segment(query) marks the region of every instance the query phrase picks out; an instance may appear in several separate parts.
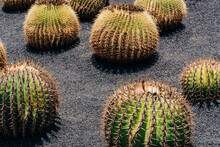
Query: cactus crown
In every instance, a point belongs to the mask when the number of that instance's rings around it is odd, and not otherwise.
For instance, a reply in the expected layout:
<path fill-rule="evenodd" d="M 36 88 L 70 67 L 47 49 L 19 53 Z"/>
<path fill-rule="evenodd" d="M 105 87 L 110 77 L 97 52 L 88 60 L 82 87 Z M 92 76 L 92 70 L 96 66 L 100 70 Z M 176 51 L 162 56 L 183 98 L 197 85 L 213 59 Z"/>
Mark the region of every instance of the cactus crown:
<path fill-rule="evenodd" d="M 183 93 L 187 98 L 193 102 L 211 101 L 215 101 L 220 99 L 220 62 L 216 60 L 206 59 L 200 59 L 196 61 L 187 66 L 183 71 L 180 78 L 181 80 L 181 84 L 183 92 Z"/>
<path fill-rule="evenodd" d="M 57 115 L 59 103 L 59 94 L 56 87 L 56 84 L 51 76 L 42 69 L 34 64 L 28 61 L 25 63 L 21 63 L 8 67 L 7 72 L 0 76 L 0 82 L 0 133 L 7 136 L 12 136 L 16 137 L 21 136 L 25 137 L 28 134 L 34 134 L 34 132 L 39 131 L 53 123 Z"/>
<path fill-rule="evenodd" d="M 35 3 L 36 4 L 49 4 L 47 5 L 51 4 L 56 5 L 69 4 L 64 0 L 36 0 Z"/>
<path fill-rule="evenodd" d="M 104 113 L 103 118 L 103 128 L 106 142 L 108 146 L 140 146 L 144 145 L 151 146 L 185 146 L 190 143 L 190 139 L 192 127 L 192 116 L 191 108 L 187 102 L 181 96 L 176 90 L 165 84 L 162 84 L 158 82 L 152 82 L 149 80 L 143 81 L 143 79 L 141 83 L 134 82 L 131 84 L 126 85 L 128 86 L 123 86 L 118 90 L 111 96 Z"/>
<path fill-rule="evenodd" d="M 118 4 L 115 4 L 111 5 L 105 8 L 109 10 L 114 10 L 115 9 L 128 11 L 133 12 L 141 12 L 145 10 L 141 7 L 129 4 L 122 4 L 116 5 Z"/>

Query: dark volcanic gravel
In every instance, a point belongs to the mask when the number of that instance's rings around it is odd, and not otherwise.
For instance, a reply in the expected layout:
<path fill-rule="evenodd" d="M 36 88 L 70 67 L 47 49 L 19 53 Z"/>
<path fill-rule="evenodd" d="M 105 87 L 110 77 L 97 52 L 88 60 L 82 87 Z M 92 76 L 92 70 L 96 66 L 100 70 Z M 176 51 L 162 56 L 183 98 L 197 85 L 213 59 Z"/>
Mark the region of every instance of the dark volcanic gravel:
<path fill-rule="evenodd" d="M 134 65 L 121 66 L 108 64 L 96 58 L 90 48 L 89 38 L 92 22 L 88 21 L 82 21 L 79 39 L 70 47 L 54 52 L 39 52 L 29 48 L 24 38 L 23 28 L 23 24 L 26 12 L 5 12 L 0 8 L 0 36 L 7 48 L 8 58 L 9 64 L 17 60 L 30 59 L 45 67 L 57 80 L 60 91 L 61 91 L 62 103 L 60 107 L 60 118 L 55 126 L 40 135 L 37 135 L 23 139 L 11 139 L 0 137 L 0 146 L 50 146 L 54 147 L 65 146 L 93 146 L 95 147 L 104 146 L 104 142 L 101 131 L 101 118 L 105 101 L 114 88 L 118 88 L 120 84 L 131 79 L 143 78 L 147 76 L 156 79 L 162 79 L 172 83 L 178 87 L 179 81 L 179 74 L 184 66 L 194 60 L 201 57 L 211 57 L 220 59 L 220 5 L 220 0 L 187 0 L 188 11 L 188 15 L 183 21 L 181 27 L 175 31 L 171 33 L 162 34 L 157 54 L 153 59 Z M 193 146 L 201 147 L 214 146 L 220 146 L 220 107 L 215 104 L 209 105 L 205 104 L 201 106 L 199 105 L 194 106 L 195 118 L 195 127 L 192 139 Z M 133 0 L 112 0 L 111 3 L 118 3 L 126 2 L 133 3 Z"/>

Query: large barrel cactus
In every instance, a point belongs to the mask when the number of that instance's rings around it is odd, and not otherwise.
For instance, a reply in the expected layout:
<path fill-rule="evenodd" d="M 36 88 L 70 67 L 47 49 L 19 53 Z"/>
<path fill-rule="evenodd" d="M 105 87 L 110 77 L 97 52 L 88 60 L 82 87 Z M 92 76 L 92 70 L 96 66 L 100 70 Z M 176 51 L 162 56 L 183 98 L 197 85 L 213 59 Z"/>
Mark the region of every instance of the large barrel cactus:
<path fill-rule="evenodd" d="M 152 15 L 153 15 L 156 20 L 158 25 L 162 31 L 165 31 L 175 29 L 180 23 L 187 13 L 187 8 L 184 0 L 136 0 L 134 4 L 142 7 L 146 10 Z"/>
<path fill-rule="evenodd" d="M 157 28 L 155 23 L 152 19 L 150 15 L 142 8 L 137 6 L 125 4 L 118 5 L 112 5 L 104 9 L 98 16 L 92 28 L 90 39 L 91 47 L 95 54 L 100 57 L 109 61 L 116 62 L 124 62 L 124 63 L 142 60 L 150 57 L 156 52 L 156 48 L 158 44 L 159 37 Z"/>
<path fill-rule="evenodd" d="M 72 8 L 76 11 L 80 18 L 87 19 L 91 19 L 95 17 L 99 12 L 102 9 L 109 4 L 109 0 L 68 0 Z"/>
<path fill-rule="evenodd" d="M 32 64 L 27 61 L 27 62 L 15 65 L 8 67 L 7 72 L 0 76 L 0 133 L 1 135 L 18 137 L 21 136 L 33 135 L 36 132 L 40 131 L 45 128 L 52 124 L 57 116 L 59 103 L 59 94 L 57 90 L 56 84 L 51 76 L 42 69 Z"/>
<path fill-rule="evenodd" d="M 190 101 L 194 102 L 215 101 L 220 100 L 220 62 L 216 60 L 208 59 L 200 59 L 196 61 L 187 66 L 183 71 L 181 75 L 181 84 L 183 92 L 183 93 Z"/>
<path fill-rule="evenodd" d="M 66 1 L 64 0 L 36 0 L 35 4 L 32 6 L 27 15 L 26 18 L 24 25 L 24 29 L 25 37 L 30 46 L 37 49 L 44 50 L 63 47 L 71 44 L 77 39 L 79 31 L 79 21 L 76 14 L 75 13 L 70 6 L 68 6 Z"/>
<path fill-rule="evenodd" d="M 107 104 L 103 118 L 103 127 L 106 143 L 107 141 L 107 146 L 119 146 L 123 147 L 128 146 L 132 146 L 136 147 L 141 146 L 185 146 L 189 145 L 192 127 L 192 115 L 191 108 L 184 98 L 182 98 L 180 94 L 170 87 L 163 84 L 152 82 L 147 80 L 139 83 L 133 83 L 126 86 L 123 86 L 113 94 Z"/>

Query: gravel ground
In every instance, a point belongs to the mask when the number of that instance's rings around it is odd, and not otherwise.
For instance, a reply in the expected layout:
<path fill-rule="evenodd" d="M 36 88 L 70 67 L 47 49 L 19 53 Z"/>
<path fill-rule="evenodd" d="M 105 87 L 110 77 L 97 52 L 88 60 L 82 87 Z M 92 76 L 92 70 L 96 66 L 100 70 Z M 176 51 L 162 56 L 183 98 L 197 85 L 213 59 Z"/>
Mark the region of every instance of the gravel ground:
<path fill-rule="evenodd" d="M 101 118 L 103 110 L 103 106 L 107 98 L 114 88 L 118 88 L 125 81 L 147 76 L 156 79 L 162 79 L 172 83 L 178 87 L 179 81 L 179 75 L 184 66 L 192 61 L 202 57 L 211 57 L 220 59 L 220 26 L 220 0 L 187 0 L 188 12 L 187 16 L 183 21 L 181 27 L 175 31 L 170 33 L 162 34 L 160 40 L 157 53 L 152 59 L 135 65 L 130 65 L 122 66 L 105 63 L 101 60 L 96 58 L 90 48 L 89 38 L 92 22 L 88 21 L 82 21 L 79 39 L 70 47 L 61 49 L 57 51 L 47 52 L 39 52 L 29 48 L 24 38 L 23 28 L 23 24 L 26 12 L 5 12 L 0 8 L 0 36 L 7 47 L 8 59 L 8 63 L 14 63 L 16 59 L 21 60 L 29 59 L 34 61 L 45 67 L 57 80 L 59 88 L 61 92 L 62 101 L 59 114 L 60 118 L 55 125 L 40 135 L 36 135 L 23 139 L 11 139 L 0 137 L 0 146 L 50 146 L 54 147 L 65 146 L 96 146 L 94 147 L 104 146 L 103 137 L 101 131 Z M 215 146 L 220 146 L 220 110 L 219 105 L 215 104 L 194 105 L 195 119 L 195 126 L 194 133 L 192 137 L 192 145 L 200 147 Z M 111 3 L 133 3 L 133 0 L 112 0 Z"/>

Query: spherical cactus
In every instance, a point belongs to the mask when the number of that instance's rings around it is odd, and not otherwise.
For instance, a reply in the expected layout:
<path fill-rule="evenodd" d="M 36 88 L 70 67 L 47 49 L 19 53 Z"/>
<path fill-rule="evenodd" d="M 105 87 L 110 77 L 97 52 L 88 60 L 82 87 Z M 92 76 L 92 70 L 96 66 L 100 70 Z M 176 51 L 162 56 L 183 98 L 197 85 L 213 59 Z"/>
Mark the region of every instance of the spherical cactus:
<path fill-rule="evenodd" d="M 4 48 L 4 46 L 0 38 L 0 71 L 1 71 L 6 68 L 7 64 L 7 57 L 6 52 Z"/>
<path fill-rule="evenodd" d="M 136 0 L 134 4 L 142 7 L 146 10 L 152 15 L 153 15 L 156 20 L 158 25 L 162 31 L 165 31 L 175 29 L 180 23 L 185 16 L 187 12 L 187 8 L 184 0 Z"/>
<path fill-rule="evenodd" d="M 104 9 L 98 16 L 92 28 L 90 39 L 91 47 L 96 55 L 104 59 L 114 62 L 131 62 L 145 59 L 150 57 L 156 52 L 156 48 L 158 44 L 159 37 L 158 32 L 156 25 L 149 14 L 141 8 L 137 6 L 125 4 L 121 4 L 119 5 L 112 5 Z"/>
<path fill-rule="evenodd" d="M 66 4 L 65 0 L 37 0 L 34 5 L 33 5 L 29 11 L 24 24 L 24 29 L 25 37 L 30 46 L 34 48 L 43 50 L 48 49 L 58 48 L 72 44 L 77 38 L 78 37 L 79 29 L 79 21 L 76 14 L 75 13 L 72 9 L 71 7 Z"/>
<path fill-rule="evenodd" d="M 109 0 L 68 0 L 72 8 L 76 11 L 80 18 L 87 19 L 91 19 L 95 17 L 99 12 L 102 9 L 109 4 Z"/>
<path fill-rule="evenodd" d="M 3 7 L 8 10 L 26 10 L 31 7 L 32 4 L 34 4 L 35 0 L 2 0 Z"/>
<path fill-rule="evenodd" d="M 198 102 L 204 102 L 220 100 L 220 62 L 216 60 L 206 59 L 200 59 L 196 61 L 187 66 L 183 71 L 180 78 L 182 90 L 184 95 L 191 101 L 195 103 Z"/>
<path fill-rule="evenodd" d="M 147 81 L 143 81 L 140 83 L 134 83 L 127 86 L 123 86 L 112 95 L 105 109 L 103 119 L 103 127 L 106 143 L 107 141 L 107 146 L 174 146 L 187 146 L 190 142 L 192 126 L 192 115 L 191 108 L 184 98 L 182 98 L 180 94 L 176 92 L 176 90 L 163 84 Z"/>
<path fill-rule="evenodd" d="M 34 134 L 35 132 L 40 131 L 54 122 L 58 112 L 59 100 L 59 94 L 56 87 L 56 84 L 49 74 L 40 68 L 32 64 L 27 61 L 26 63 L 14 65 L 8 67 L 7 72 L 0 77 L 0 127 L 1 125 L 0 132 L 1 135 L 17 137 L 20 136 L 26 137 L 25 136 Z"/>

